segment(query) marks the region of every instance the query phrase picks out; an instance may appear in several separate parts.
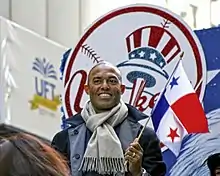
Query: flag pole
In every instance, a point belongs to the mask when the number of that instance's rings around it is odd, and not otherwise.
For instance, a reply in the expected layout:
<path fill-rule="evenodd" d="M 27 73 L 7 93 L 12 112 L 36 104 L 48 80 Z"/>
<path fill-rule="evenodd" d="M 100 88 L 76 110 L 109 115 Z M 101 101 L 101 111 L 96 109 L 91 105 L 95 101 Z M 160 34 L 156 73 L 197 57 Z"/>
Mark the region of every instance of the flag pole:
<path fill-rule="evenodd" d="M 143 132 L 150 120 L 150 116 L 148 116 L 148 118 L 140 132 L 137 138 L 138 142 L 139 141 L 143 133 Z"/>
<path fill-rule="evenodd" d="M 172 73 L 169 78 L 165 86 L 166 88 L 171 78 L 175 72 L 180 62 L 180 60 L 181 62 L 184 55 L 184 53 L 183 51 L 180 55 L 179 59 L 174 68 Z"/>
<path fill-rule="evenodd" d="M 165 87 L 167 87 L 167 85 L 169 82 L 171 78 L 178 66 L 180 61 L 181 61 L 184 55 L 184 53 L 183 51 L 180 55 L 180 57 L 176 65 L 175 66 L 173 71 L 166 84 Z M 146 127 L 149 122 L 151 117 L 149 115 L 148 118 L 145 123 L 139 134 L 137 138 L 137 141 L 138 143 Z M 125 168 L 126 167 L 128 162 L 127 159 L 124 163 Z"/>
<path fill-rule="evenodd" d="M 138 138 L 138 142 L 139 141 L 144 131 L 144 130 L 149 122 L 151 117 L 149 115 L 148 118 L 143 127 L 140 133 L 139 134 L 137 140 Z M 174 69 L 175 71 L 177 67 L 180 60 L 181 61 L 182 60 L 184 53 L 183 51 L 180 56 L 180 58 Z M 201 78 L 199 82 L 195 88 L 195 90 L 196 92 L 199 87 L 203 79 Z M 169 81 L 168 79 L 168 81 L 165 87 L 166 87 Z M 172 77 L 171 75 L 170 78 Z M 174 74 L 174 71 L 173 72 Z"/>
<path fill-rule="evenodd" d="M 178 66 L 184 55 L 184 52 L 182 52 L 179 57 L 179 59 L 174 68 L 166 83 L 163 90 L 160 92 L 163 92 L 165 91 L 165 89 L 170 81 L 170 80 L 175 72 Z M 156 103 L 152 109 L 151 114 L 154 110 L 154 107 L 156 107 L 157 103 L 156 101 Z M 162 94 L 163 93 L 160 93 L 159 98 L 158 96 L 158 100 Z"/>
<path fill-rule="evenodd" d="M 167 86 L 168 82 L 169 84 L 170 79 L 174 73 L 178 66 L 180 61 L 181 61 L 184 55 L 184 53 L 183 51 L 180 55 L 180 57 L 176 65 L 175 66 L 173 71 L 165 86 L 166 88 Z M 141 137 L 145 128 L 149 122 L 149 121 L 151 117 L 149 115 L 149 117 L 144 125 L 144 126 L 138 136 L 138 142 Z M 198 86 L 200 84 L 199 82 Z"/>
<path fill-rule="evenodd" d="M 194 90 L 197 91 L 197 90 L 202 82 L 204 80 L 201 78 L 196 86 Z"/>

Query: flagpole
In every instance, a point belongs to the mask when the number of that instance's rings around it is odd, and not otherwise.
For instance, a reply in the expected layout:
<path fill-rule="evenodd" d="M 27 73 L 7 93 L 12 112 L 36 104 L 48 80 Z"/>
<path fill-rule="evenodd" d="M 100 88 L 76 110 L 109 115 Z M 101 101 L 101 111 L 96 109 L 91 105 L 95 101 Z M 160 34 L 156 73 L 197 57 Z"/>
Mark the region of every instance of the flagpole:
<path fill-rule="evenodd" d="M 172 76 L 175 72 L 178 66 L 184 55 L 184 53 L 183 51 L 180 55 L 180 57 L 177 63 L 174 68 L 172 73 L 169 78 L 165 86 L 165 89 L 167 87 L 168 83 L 169 83 Z M 151 117 L 149 115 L 148 118 L 145 123 L 139 134 L 137 138 L 137 141 L 138 143 L 146 127 L 149 122 Z M 125 168 L 128 162 L 127 159 L 124 164 Z"/>
<path fill-rule="evenodd" d="M 148 118 L 144 125 L 137 138 L 138 142 L 139 141 L 143 133 L 143 132 L 150 120 L 150 116 L 148 116 Z"/>
<path fill-rule="evenodd" d="M 170 81 L 170 80 L 175 72 L 180 62 L 180 60 L 181 62 L 184 55 L 184 53 L 183 51 L 180 55 L 179 59 L 174 68 L 172 73 L 169 78 L 165 86 L 166 88 L 168 84 Z"/>
<path fill-rule="evenodd" d="M 164 92 L 165 88 L 166 88 L 170 81 L 170 80 L 175 72 L 178 66 L 184 55 L 184 52 L 182 52 L 179 57 L 179 59 L 174 68 L 166 83 L 163 90 L 160 92 L 163 92 Z M 156 103 L 152 109 L 151 113 L 152 115 L 152 111 L 153 113 L 155 106 L 156 108 L 157 103 L 156 101 Z M 162 94 L 163 93 L 160 93 L 159 98 L 158 96 L 158 100 Z"/>
<path fill-rule="evenodd" d="M 173 71 L 165 86 L 166 88 L 167 86 L 167 85 L 169 82 L 171 78 L 178 66 L 180 61 L 181 61 L 184 55 L 184 53 L 183 51 L 180 55 L 180 57 L 176 65 L 175 66 Z M 139 142 L 139 138 L 140 139 L 142 135 L 144 130 L 149 122 L 151 117 L 149 116 L 146 122 L 145 122 L 144 126 L 139 134 L 137 139 L 138 139 Z"/>
<path fill-rule="evenodd" d="M 195 90 L 196 92 L 199 87 L 203 80 L 202 78 L 201 78 L 198 83 L 194 90 Z"/>
<path fill-rule="evenodd" d="M 177 68 L 177 66 L 178 66 L 180 61 L 182 60 L 184 53 L 183 51 L 180 56 L 180 58 L 175 67 L 170 77 L 167 82 L 165 87 L 166 87 L 170 80 L 170 79 L 174 73 Z M 149 122 L 151 117 L 149 115 L 148 118 L 144 125 L 144 126 L 139 134 L 137 140 L 138 138 L 138 142 L 139 141 L 144 131 L 144 130 Z M 202 77 L 199 82 L 195 88 L 195 91 L 197 91 L 197 89 L 198 89 L 200 85 L 203 80 Z"/>

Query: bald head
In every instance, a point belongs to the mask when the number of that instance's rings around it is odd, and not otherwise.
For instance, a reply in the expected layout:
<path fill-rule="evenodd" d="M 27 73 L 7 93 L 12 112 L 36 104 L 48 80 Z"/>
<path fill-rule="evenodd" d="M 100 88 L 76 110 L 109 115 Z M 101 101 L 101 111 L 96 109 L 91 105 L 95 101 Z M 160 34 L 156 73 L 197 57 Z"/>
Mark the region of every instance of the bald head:
<path fill-rule="evenodd" d="M 105 61 L 102 61 L 98 63 L 91 68 L 88 75 L 88 85 L 91 78 L 91 76 L 92 74 L 95 69 L 96 68 L 100 66 L 104 66 L 112 68 L 112 70 L 114 70 L 117 75 L 119 80 L 121 81 L 119 82 L 122 82 L 122 78 L 120 70 L 115 66 L 114 65 L 110 63 Z"/>

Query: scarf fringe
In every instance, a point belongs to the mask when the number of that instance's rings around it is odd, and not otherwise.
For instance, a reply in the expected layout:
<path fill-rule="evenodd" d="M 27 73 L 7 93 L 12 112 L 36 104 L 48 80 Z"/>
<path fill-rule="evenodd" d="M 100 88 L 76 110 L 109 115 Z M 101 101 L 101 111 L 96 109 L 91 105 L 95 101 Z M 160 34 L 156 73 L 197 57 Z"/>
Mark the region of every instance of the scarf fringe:
<path fill-rule="evenodd" d="M 124 164 L 125 161 L 124 158 L 110 158 L 102 157 L 99 159 L 91 157 L 87 157 L 85 158 L 84 158 L 81 164 L 81 166 L 79 170 L 81 170 L 84 172 L 90 172 L 94 171 L 100 174 L 112 174 L 114 175 L 119 173 L 123 174 L 127 171 L 127 167 Z"/>

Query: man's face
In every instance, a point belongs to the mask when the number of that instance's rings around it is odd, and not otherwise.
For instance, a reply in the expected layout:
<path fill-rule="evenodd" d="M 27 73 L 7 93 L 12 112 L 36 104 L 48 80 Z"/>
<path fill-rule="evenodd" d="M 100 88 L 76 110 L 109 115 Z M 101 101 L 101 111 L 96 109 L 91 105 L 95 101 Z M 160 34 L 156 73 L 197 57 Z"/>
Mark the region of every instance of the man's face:
<path fill-rule="evenodd" d="M 85 90 L 90 97 L 90 100 L 94 108 L 97 113 L 109 110 L 114 107 L 120 102 L 121 94 L 124 92 L 125 86 L 121 84 L 121 82 L 119 78 L 120 76 L 120 72 L 114 67 L 110 65 L 105 64 L 101 64 L 92 69 L 92 70 L 89 75 L 88 84 L 89 85 L 85 85 Z"/>

